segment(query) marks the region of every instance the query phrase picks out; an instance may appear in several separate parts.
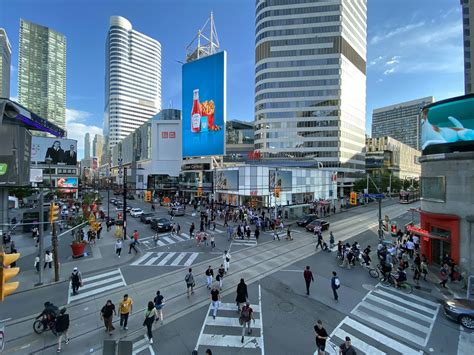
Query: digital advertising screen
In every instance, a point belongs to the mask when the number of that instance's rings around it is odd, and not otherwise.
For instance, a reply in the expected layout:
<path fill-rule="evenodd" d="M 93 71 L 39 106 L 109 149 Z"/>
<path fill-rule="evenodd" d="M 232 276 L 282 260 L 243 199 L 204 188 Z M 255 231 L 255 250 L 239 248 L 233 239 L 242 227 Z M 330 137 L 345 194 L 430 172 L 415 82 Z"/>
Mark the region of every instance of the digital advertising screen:
<path fill-rule="evenodd" d="M 67 178 L 62 177 L 57 179 L 57 187 L 62 189 L 61 191 L 65 193 L 75 192 L 75 190 L 78 186 L 78 178 L 66 177 Z"/>
<path fill-rule="evenodd" d="M 184 64 L 182 68 L 182 145 L 183 157 L 190 157 L 224 155 L 225 143 L 226 101 L 226 51 L 218 53 Z"/>
<path fill-rule="evenodd" d="M 474 94 L 462 96 L 440 101 L 422 108 L 421 119 L 421 147 L 424 154 L 433 154 L 454 151 L 474 151 Z"/>
<path fill-rule="evenodd" d="M 270 190 L 275 190 L 273 189 L 278 188 L 282 190 L 291 190 L 292 188 L 292 171 L 274 170 L 270 170 L 269 173 L 269 184 Z"/>
<path fill-rule="evenodd" d="M 217 190 L 238 190 L 239 186 L 238 184 L 239 182 L 239 171 L 237 170 L 226 170 L 224 171 L 217 171 L 216 173 L 215 184 Z"/>
<path fill-rule="evenodd" d="M 70 139 L 59 139 L 55 138 L 32 136 L 31 153 L 31 163 L 38 163 L 47 164 L 46 161 L 50 157 L 52 165 L 77 165 L 77 141 Z"/>

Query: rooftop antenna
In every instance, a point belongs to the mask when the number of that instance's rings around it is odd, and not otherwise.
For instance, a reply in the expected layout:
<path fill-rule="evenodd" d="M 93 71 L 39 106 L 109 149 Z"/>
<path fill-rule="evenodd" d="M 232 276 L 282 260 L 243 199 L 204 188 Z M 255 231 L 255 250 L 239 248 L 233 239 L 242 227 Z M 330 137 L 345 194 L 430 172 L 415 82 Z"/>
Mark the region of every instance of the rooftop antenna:
<path fill-rule="evenodd" d="M 220 46 L 216 29 L 214 21 L 213 12 L 211 12 L 209 17 L 202 28 L 198 30 L 197 34 L 186 48 L 186 62 L 189 62 L 195 60 L 217 53 Z"/>

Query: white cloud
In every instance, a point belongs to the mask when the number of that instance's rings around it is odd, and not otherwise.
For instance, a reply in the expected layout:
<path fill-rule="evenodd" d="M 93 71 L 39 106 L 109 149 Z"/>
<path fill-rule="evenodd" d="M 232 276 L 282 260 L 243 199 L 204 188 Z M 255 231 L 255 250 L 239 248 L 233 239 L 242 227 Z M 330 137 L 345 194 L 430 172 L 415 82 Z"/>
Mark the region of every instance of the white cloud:
<path fill-rule="evenodd" d="M 393 29 L 385 33 L 377 35 L 374 36 L 370 41 L 371 44 L 377 44 L 381 42 L 401 34 L 412 31 L 413 30 L 421 27 L 425 25 L 425 21 L 421 21 L 421 22 L 410 24 Z"/>
<path fill-rule="evenodd" d="M 90 112 L 77 110 L 73 109 L 66 109 L 66 126 L 67 134 L 68 138 L 78 140 L 78 158 L 82 159 L 84 150 L 84 137 L 86 133 L 89 133 L 91 137 L 91 142 L 96 134 L 102 135 L 103 133 L 102 128 L 92 125 L 87 124 L 86 120 L 92 117 L 92 114 Z"/>
<path fill-rule="evenodd" d="M 92 115 L 90 112 L 71 109 L 66 108 L 66 123 L 69 122 L 84 122 L 86 119 L 91 117 Z"/>
<path fill-rule="evenodd" d="M 394 67 L 392 68 L 386 69 L 383 73 L 383 75 L 389 75 L 394 73 L 395 72 L 395 68 Z"/>
<path fill-rule="evenodd" d="M 379 56 L 369 62 L 368 65 L 369 66 L 373 66 L 377 64 L 383 59 L 385 58 L 383 56 Z"/>
<path fill-rule="evenodd" d="M 399 61 L 400 57 L 401 56 L 392 56 L 392 58 L 390 60 L 386 61 L 385 65 L 389 65 L 387 66 L 394 65 L 400 63 Z"/>

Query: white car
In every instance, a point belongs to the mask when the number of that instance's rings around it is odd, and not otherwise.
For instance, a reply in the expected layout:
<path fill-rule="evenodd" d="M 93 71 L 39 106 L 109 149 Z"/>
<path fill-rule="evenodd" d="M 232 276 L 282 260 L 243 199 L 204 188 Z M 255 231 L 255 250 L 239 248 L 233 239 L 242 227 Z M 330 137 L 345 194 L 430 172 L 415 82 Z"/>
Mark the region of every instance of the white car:
<path fill-rule="evenodd" d="M 139 216 L 145 212 L 141 209 L 139 208 L 132 208 L 130 211 L 130 215 L 133 217 L 141 217 Z"/>

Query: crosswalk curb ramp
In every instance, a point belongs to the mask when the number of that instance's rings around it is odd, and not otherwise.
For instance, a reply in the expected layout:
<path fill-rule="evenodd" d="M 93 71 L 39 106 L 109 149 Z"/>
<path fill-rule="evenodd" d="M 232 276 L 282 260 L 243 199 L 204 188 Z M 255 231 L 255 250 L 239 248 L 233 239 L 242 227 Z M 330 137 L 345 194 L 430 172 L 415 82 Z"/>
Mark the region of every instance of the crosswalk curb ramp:
<path fill-rule="evenodd" d="M 155 355 L 155 353 L 151 344 L 149 344 L 149 340 L 145 334 L 144 337 L 138 341 L 133 343 L 133 349 L 131 354 L 134 355 L 143 355 L 148 354 Z"/>
<path fill-rule="evenodd" d="M 88 277 L 83 277 L 83 286 L 79 288 L 79 293 L 73 296 L 71 284 L 69 281 L 68 294 L 68 304 L 74 301 L 76 301 L 109 291 L 113 289 L 121 287 L 126 285 L 125 279 L 124 279 L 120 269 L 117 269 L 112 271 Z"/>
<path fill-rule="evenodd" d="M 346 336 L 350 337 L 358 353 L 375 355 L 384 354 L 401 354 L 408 355 L 423 354 L 423 349 L 427 344 L 439 311 L 439 304 L 412 294 L 404 294 L 392 288 L 379 285 L 374 290 L 369 292 L 363 299 L 337 327 L 330 336 L 333 343 L 338 344 L 343 343 Z M 402 339 L 403 343 L 395 339 Z"/>
<path fill-rule="evenodd" d="M 190 266 L 200 254 L 199 252 L 147 252 L 141 257 L 129 265 L 134 266 L 176 266 L 174 267 L 183 266 Z"/>

